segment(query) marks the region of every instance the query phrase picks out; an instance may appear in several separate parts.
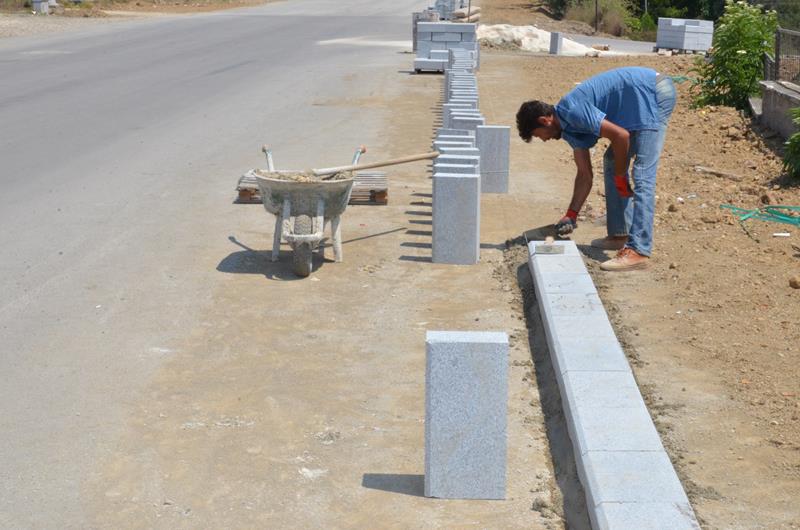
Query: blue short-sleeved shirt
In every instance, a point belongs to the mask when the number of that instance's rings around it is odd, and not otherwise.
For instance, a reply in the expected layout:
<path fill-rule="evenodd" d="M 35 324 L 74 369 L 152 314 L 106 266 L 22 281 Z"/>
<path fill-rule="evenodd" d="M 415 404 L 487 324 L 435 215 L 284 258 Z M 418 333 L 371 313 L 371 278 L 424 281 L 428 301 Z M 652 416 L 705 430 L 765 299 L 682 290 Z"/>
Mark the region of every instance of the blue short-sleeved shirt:
<path fill-rule="evenodd" d="M 604 118 L 629 131 L 658 129 L 658 109 L 655 92 L 656 71 L 648 68 L 638 67 L 626 67 L 611 70 L 593 77 L 583 82 L 563 97 L 554 107 L 562 128 L 562 138 L 568 142 L 573 149 L 587 149 L 595 145 L 600 135 L 600 124 Z"/>

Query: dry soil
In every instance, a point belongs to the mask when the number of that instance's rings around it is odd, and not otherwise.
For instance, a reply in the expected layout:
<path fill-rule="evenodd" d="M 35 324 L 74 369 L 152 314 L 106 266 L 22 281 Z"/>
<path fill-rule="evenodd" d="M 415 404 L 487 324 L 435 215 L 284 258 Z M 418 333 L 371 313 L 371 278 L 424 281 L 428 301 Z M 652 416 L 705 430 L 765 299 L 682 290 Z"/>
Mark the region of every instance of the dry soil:
<path fill-rule="evenodd" d="M 604 235 L 604 204 L 602 179 L 598 177 L 574 238 L 581 247 L 663 438 L 701 522 L 708 528 L 800 528 L 800 398 L 798 359 L 800 355 L 800 290 L 790 287 L 790 278 L 800 273 L 799 228 L 788 225 L 755 221 L 740 222 L 720 204 L 756 209 L 765 203 L 800 205 L 800 186 L 781 175 L 780 140 L 733 109 L 723 107 L 691 108 L 690 81 L 678 83 L 679 99 L 670 127 L 659 171 L 654 259 L 650 271 L 622 274 L 603 273 L 596 265 L 609 256 L 588 246 L 590 239 Z M 482 106 L 488 106 L 490 122 L 511 123 L 519 103 L 530 98 L 554 102 L 582 79 L 616 66 L 644 65 L 675 76 L 691 76 L 692 57 L 562 58 L 488 50 L 483 56 L 481 79 Z M 554 191 L 542 189 L 551 199 L 550 214 L 555 220 L 568 205 L 574 169 L 571 152 L 565 142 L 527 145 L 519 141 L 512 142 L 513 178 L 542 173 L 552 175 Z M 605 145 L 600 144 L 593 153 L 595 171 L 599 173 Z M 695 165 L 717 169 L 723 176 L 695 172 Z M 775 232 L 790 232 L 789 238 L 773 237 Z M 493 4 L 512 4 L 497 0 Z"/>

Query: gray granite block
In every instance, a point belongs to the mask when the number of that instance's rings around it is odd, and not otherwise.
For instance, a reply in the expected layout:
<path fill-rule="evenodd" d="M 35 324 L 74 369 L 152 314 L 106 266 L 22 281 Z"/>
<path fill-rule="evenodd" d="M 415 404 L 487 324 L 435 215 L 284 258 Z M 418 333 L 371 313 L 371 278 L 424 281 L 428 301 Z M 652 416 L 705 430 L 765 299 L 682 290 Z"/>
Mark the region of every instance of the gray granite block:
<path fill-rule="evenodd" d="M 480 252 L 480 176 L 475 170 L 473 174 L 447 174 L 435 172 L 433 178 L 432 262 L 437 263 L 468 265 L 478 263 Z"/>
<path fill-rule="evenodd" d="M 479 110 L 473 109 L 462 108 L 460 109 L 448 109 L 443 115 L 443 126 L 453 126 L 453 120 L 457 118 L 466 117 L 482 118 L 482 114 Z"/>
<path fill-rule="evenodd" d="M 451 114 L 461 114 L 471 116 L 481 116 L 480 110 L 478 109 L 471 108 L 467 106 L 463 106 L 459 107 L 449 107 Z M 462 103 L 461 105 L 466 105 Z M 449 105 L 450 103 L 445 104 Z"/>
<path fill-rule="evenodd" d="M 426 336 L 426 411 L 425 434 L 425 471 L 424 496 L 457 499 L 504 499 L 506 490 L 508 337 L 504 332 L 455 332 L 429 331 Z"/>
<path fill-rule="evenodd" d="M 439 33 L 432 33 L 432 41 L 457 42 L 461 42 L 461 33 L 455 32 L 443 32 Z"/>
<path fill-rule="evenodd" d="M 462 155 L 439 155 L 436 159 L 434 166 L 438 164 L 461 164 L 472 165 L 475 169 L 475 173 L 479 175 L 480 156 Z"/>
<path fill-rule="evenodd" d="M 438 71 L 443 71 L 445 62 L 436 60 L 426 59 L 421 59 L 419 58 L 414 60 L 414 66 L 415 70 Z"/>
<path fill-rule="evenodd" d="M 508 187 L 510 156 L 510 126 L 489 126 L 483 125 L 476 128 L 476 141 L 481 153 L 481 167 L 482 193 L 508 193 Z"/>
<path fill-rule="evenodd" d="M 446 50 L 440 50 L 432 49 L 430 52 L 430 58 L 436 60 L 440 60 L 447 61 L 448 59 L 448 53 L 450 53 Z"/>
<path fill-rule="evenodd" d="M 474 137 L 474 131 L 458 129 L 444 128 L 439 128 L 437 131 L 437 136 L 442 135 L 465 136 Z"/>
<path fill-rule="evenodd" d="M 636 381 L 630 371 L 601 372 L 569 371 L 564 374 L 564 393 L 570 409 L 593 408 L 609 409 L 616 408 L 630 408 L 638 406 L 642 401 Z"/>
<path fill-rule="evenodd" d="M 580 330 L 581 336 L 597 342 L 608 340 L 617 340 L 613 328 L 605 315 L 592 315 L 582 317 L 560 316 L 550 318 L 548 323 L 549 331 L 552 334 L 554 343 L 558 344 L 568 341 L 576 335 L 576 330 Z M 541 313 L 546 314 L 544 308 Z"/>
<path fill-rule="evenodd" d="M 565 273 L 553 273 L 542 278 L 542 284 L 541 288 L 543 293 L 550 294 L 585 293 L 595 293 L 597 292 L 594 284 L 589 276 L 583 274 Z"/>
<path fill-rule="evenodd" d="M 475 131 L 479 125 L 484 125 L 484 117 L 462 116 L 453 116 L 450 121 L 451 121 L 451 128 L 459 129 L 463 129 Z"/>
<path fill-rule="evenodd" d="M 430 58 L 430 53 L 433 49 L 432 43 L 429 41 L 418 41 L 416 45 L 416 57 L 421 59 L 425 59 Z"/>
<path fill-rule="evenodd" d="M 417 27 L 419 32 L 429 32 L 433 33 L 444 32 L 471 33 L 476 33 L 476 24 L 472 23 L 461 23 L 439 22 L 419 22 Z"/>
<path fill-rule="evenodd" d="M 474 175 L 478 173 L 475 165 L 467 164 L 434 163 L 434 174 L 451 175 Z"/>
<path fill-rule="evenodd" d="M 588 274 L 582 259 L 577 256 L 555 255 L 534 255 L 531 259 L 532 264 L 537 270 L 541 270 L 542 274 L 563 273 L 577 273 Z"/>
<path fill-rule="evenodd" d="M 572 412 L 576 427 L 575 451 L 582 454 L 592 451 L 664 451 L 659 435 L 643 402 L 640 406 L 632 408 L 601 408 L 581 409 Z"/>
<path fill-rule="evenodd" d="M 474 147 L 473 143 L 468 141 L 461 141 L 439 140 L 438 139 L 433 142 L 434 149 L 439 149 L 441 154 L 447 154 L 440 149 L 447 148 L 451 148 L 455 147 L 468 148 Z"/>
<path fill-rule="evenodd" d="M 418 31 L 417 34 L 417 41 L 430 41 L 432 37 L 432 36 L 431 32 L 422 32 Z"/>
<path fill-rule="evenodd" d="M 569 240 L 555 240 L 552 245 L 564 248 L 563 253 L 558 256 L 581 256 L 581 254 L 574 242 Z M 536 253 L 536 247 L 545 243 L 544 241 L 530 241 L 528 244 L 528 250 L 529 256 L 534 256 Z"/>
<path fill-rule="evenodd" d="M 695 517 L 691 507 L 688 503 L 675 503 L 660 502 L 656 503 L 602 503 L 597 506 L 594 527 L 598 530 L 610 530 L 627 529 L 648 530 L 700 530 L 700 526 Z"/>
<path fill-rule="evenodd" d="M 688 500 L 666 453 L 662 451 L 650 452 L 628 451 L 589 451 L 584 458 L 585 465 L 584 469 L 587 498 L 590 510 L 602 503 L 622 502 L 649 503 L 669 503 L 688 504 Z"/>
<path fill-rule="evenodd" d="M 474 137 L 467 136 L 449 135 L 440 135 L 442 134 L 436 136 L 436 141 L 444 141 L 458 143 L 464 143 L 473 148 L 475 145 Z"/>
<path fill-rule="evenodd" d="M 630 369 L 624 352 L 617 341 L 599 340 L 587 340 L 581 335 L 574 335 L 570 337 L 548 337 L 548 344 L 551 350 L 551 355 L 553 359 L 554 369 L 560 382 L 564 373 L 571 371 L 626 371 Z"/>
<path fill-rule="evenodd" d="M 545 293 L 546 300 L 549 304 L 548 315 L 555 317 L 576 317 L 593 315 L 606 316 L 603 304 L 596 292 L 589 293 Z"/>
<path fill-rule="evenodd" d="M 563 45 L 563 35 L 559 32 L 552 32 L 551 35 L 549 53 L 559 55 L 562 53 Z"/>
<path fill-rule="evenodd" d="M 470 97 L 468 98 L 453 98 L 448 101 L 448 104 L 461 104 L 466 106 L 461 108 L 467 108 L 475 110 L 479 109 L 478 108 L 478 97 Z"/>
<path fill-rule="evenodd" d="M 441 146 L 441 149 L 438 151 L 443 155 L 456 155 L 475 156 L 479 156 L 480 154 L 477 148 L 472 147 L 468 146 Z"/>

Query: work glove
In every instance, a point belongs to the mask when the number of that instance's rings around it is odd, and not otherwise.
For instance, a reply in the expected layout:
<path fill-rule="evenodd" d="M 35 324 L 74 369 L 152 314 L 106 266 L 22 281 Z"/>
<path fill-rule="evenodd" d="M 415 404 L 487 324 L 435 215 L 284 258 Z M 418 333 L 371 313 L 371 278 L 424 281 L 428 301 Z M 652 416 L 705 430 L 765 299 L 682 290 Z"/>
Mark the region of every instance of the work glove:
<path fill-rule="evenodd" d="M 577 218 L 578 212 L 573 210 L 569 209 L 565 215 L 555 224 L 555 228 L 558 235 L 563 237 L 572 233 L 577 227 Z"/>
<path fill-rule="evenodd" d="M 630 184 L 629 179 L 627 174 L 623 175 L 614 175 L 614 184 L 617 191 L 620 197 L 625 198 L 630 198 L 633 194 Z"/>

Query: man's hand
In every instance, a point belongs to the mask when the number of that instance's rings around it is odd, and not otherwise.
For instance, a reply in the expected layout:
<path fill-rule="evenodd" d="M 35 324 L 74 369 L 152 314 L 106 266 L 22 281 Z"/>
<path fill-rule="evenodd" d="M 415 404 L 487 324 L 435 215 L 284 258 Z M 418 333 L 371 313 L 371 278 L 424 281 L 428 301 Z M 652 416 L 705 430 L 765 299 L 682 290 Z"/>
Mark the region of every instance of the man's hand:
<path fill-rule="evenodd" d="M 614 184 L 617 191 L 620 197 L 624 198 L 628 198 L 633 195 L 632 190 L 630 186 L 629 179 L 627 174 L 623 175 L 614 175 Z"/>
<path fill-rule="evenodd" d="M 555 228 L 558 235 L 562 237 L 568 235 L 574 231 L 577 227 L 577 218 L 578 212 L 570 209 L 567 212 L 565 216 L 563 217 L 555 224 Z"/>

